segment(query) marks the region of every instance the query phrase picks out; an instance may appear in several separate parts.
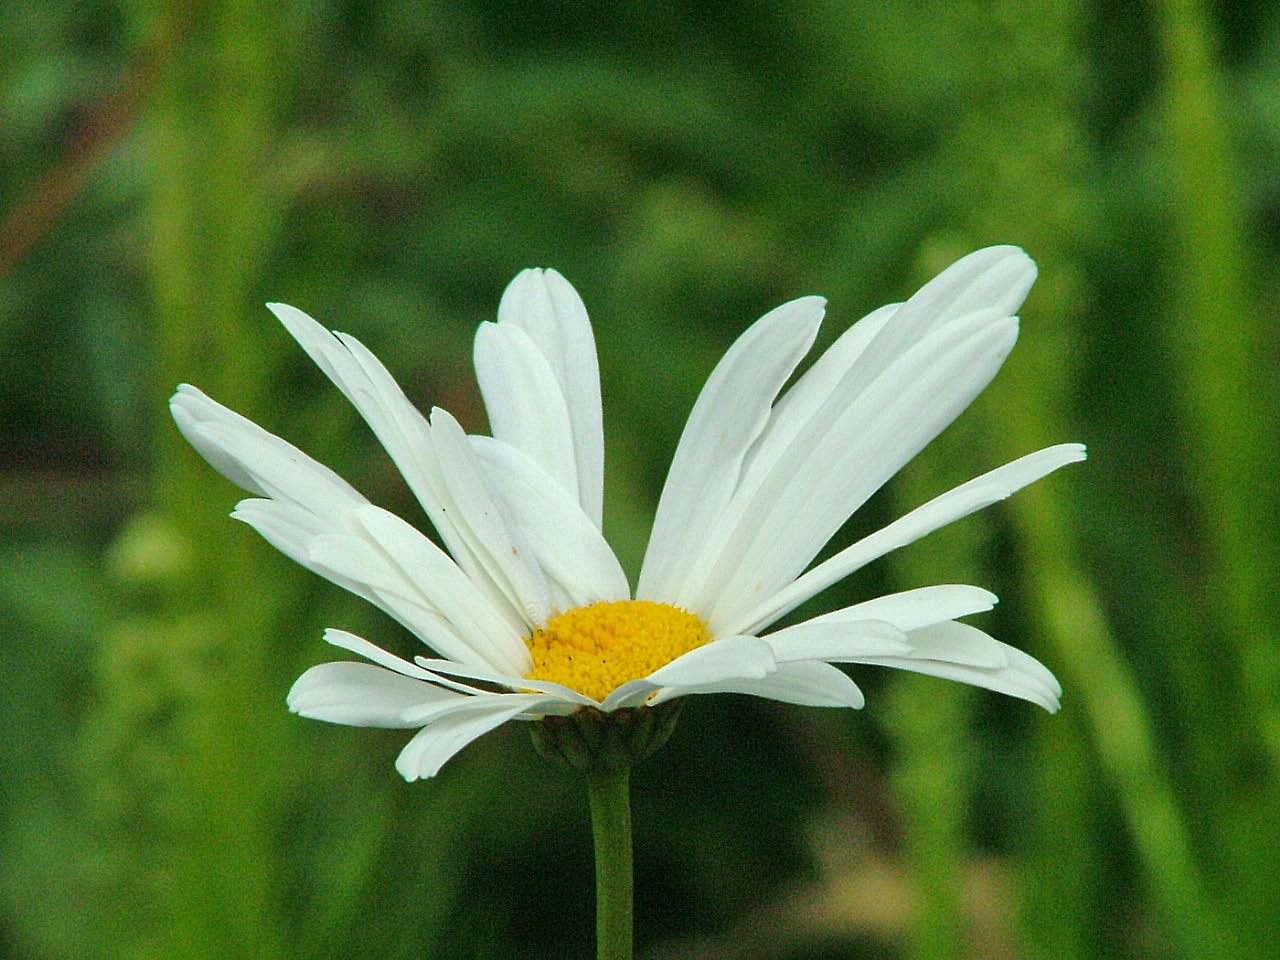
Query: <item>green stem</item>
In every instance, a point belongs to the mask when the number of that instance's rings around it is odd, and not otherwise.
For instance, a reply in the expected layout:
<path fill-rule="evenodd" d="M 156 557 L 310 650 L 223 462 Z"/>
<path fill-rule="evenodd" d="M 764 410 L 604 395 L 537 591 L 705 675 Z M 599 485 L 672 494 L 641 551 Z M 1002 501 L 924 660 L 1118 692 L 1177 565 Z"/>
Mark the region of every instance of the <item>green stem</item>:
<path fill-rule="evenodd" d="M 629 768 L 624 767 L 594 771 L 589 774 L 589 791 L 595 854 L 597 896 L 596 916 L 598 960 L 630 960 L 633 956 L 632 937 L 633 915 L 633 879 L 631 825 L 629 794 Z"/>

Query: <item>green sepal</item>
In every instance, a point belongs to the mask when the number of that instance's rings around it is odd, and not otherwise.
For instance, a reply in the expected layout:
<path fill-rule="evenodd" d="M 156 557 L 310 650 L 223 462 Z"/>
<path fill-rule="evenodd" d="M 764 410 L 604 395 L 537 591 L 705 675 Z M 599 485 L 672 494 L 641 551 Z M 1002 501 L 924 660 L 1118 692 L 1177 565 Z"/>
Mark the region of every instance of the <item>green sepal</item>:
<path fill-rule="evenodd" d="M 592 708 L 583 708 L 565 716 L 549 716 L 531 724 L 531 736 L 538 753 L 547 760 L 584 772 L 625 768 L 655 752 L 667 742 L 676 725 L 682 705 L 681 700 L 673 700 L 655 707 L 638 707 L 605 712 Z"/>

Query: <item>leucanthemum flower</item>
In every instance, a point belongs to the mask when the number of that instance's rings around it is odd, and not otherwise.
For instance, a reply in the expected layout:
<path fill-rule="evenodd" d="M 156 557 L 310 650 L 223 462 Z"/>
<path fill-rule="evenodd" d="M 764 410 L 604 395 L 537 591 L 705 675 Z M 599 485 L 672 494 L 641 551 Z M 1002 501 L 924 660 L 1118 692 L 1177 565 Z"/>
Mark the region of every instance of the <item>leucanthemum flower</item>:
<path fill-rule="evenodd" d="M 288 331 L 357 409 L 389 453 L 437 531 L 444 550 L 409 523 L 371 503 L 335 473 L 187 384 L 179 387 L 170 405 L 179 429 L 210 464 L 251 494 L 232 513 L 292 559 L 379 607 L 427 645 L 433 655 L 404 660 L 351 633 L 330 628 L 324 638 L 369 662 L 327 662 L 305 671 L 288 694 L 289 707 L 303 716 L 349 725 L 417 729 L 395 764 L 407 781 L 431 776 L 468 743 L 509 720 L 651 708 L 686 695 L 734 691 L 807 706 L 862 707 L 863 695 L 836 663 L 878 664 L 977 685 L 1057 710 L 1061 688 L 1043 664 L 958 619 L 991 609 L 996 596 L 974 585 L 934 585 L 879 597 L 770 632 L 770 626 L 811 597 L 877 558 L 996 501 L 1086 454 L 1078 443 L 1041 450 L 966 482 L 811 567 L 818 553 L 855 510 L 957 416 L 990 381 L 1016 342 L 1018 309 L 1035 279 L 1035 265 L 1019 248 L 981 249 L 953 265 L 904 303 L 882 306 L 848 329 L 787 391 L 782 390 L 815 340 L 826 301 L 804 297 L 770 311 L 742 334 L 717 365 L 699 395 L 674 455 L 634 594 L 601 529 L 604 455 L 597 357 L 587 312 L 572 286 L 554 270 L 526 269 L 504 291 L 496 322 L 480 325 L 473 357 L 493 436 L 470 436 L 439 407 L 424 418 L 381 364 L 357 339 L 327 330 L 292 306 L 269 305 Z"/>

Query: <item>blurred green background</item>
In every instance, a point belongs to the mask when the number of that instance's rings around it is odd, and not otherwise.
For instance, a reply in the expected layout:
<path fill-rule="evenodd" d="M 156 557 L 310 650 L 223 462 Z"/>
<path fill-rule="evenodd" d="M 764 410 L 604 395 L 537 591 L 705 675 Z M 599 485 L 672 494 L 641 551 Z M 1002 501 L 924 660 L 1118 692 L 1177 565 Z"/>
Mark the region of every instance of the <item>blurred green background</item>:
<path fill-rule="evenodd" d="M 391 767 L 404 733 L 332 727 L 288 715 L 283 695 L 302 668 L 332 658 L 320 631 L 341 625 L 407 655 L 413 644 L 391 621 L 286 561 L 227 515 L 239 494 L 181 443 L 164 406 L 173 385 L 187 379 L 336 468 L 374 501 L 420 520 L 400 479 L 355 414 L 260 305 L 283 299 L 368 343 L 421 406 L 444 405 L 473 431 L 485 426 L 469 361 L 470 339 L 518 268 L 555 265 L 580 289 L 595 322 L 604 384 L 608 473 L 606 530 L 633 577 L 668 459 L 702 379 L 735 335 L 771 306 L 809 292 L 831 299 L 822 344 L 875 305 L 902 298 L 957 255 L 994 241 L 1022 244 L 1041 264 L 1018 348 L 986 396 L 848 525 L 837 545 L 966 478 L 1054 441 L 1087 441 L 1092 459 L 882 562 L 808 606 L 807 612 L 927 582 L 982 583 L 1005 598 L 979 625 L 1044 659 L 1067 688 L 1061 715 L 931 679 L 856 668 L 869 707 L 841 714 L 731 697 L 692 698 L 670 746 L 635 773 L 639 953 L 650 958 L 1275 957 L 1280 935 L 1280 585 L 1277 574 L 1277 263 L 1280 252 L 1280 3 L 929 3 L 824 0 L 754 3 L 125 2 L 0 4 L 0 677 L 0 955 L 17 958 L 588 958 L 593 947 L 590 842 L 583 785 L 540 763 L 519 727 L 479 741 L 434 780 L 406 787 Z"/>

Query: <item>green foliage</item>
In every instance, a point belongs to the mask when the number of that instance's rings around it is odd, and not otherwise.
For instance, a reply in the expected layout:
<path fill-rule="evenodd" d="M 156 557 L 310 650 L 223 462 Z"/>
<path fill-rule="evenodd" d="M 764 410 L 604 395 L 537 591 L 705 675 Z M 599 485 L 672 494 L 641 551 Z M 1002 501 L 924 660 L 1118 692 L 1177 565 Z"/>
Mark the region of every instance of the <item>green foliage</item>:
<path fill-rule="evenodd" d="M 189 380 L 334 467 L 373 500 L 413 519 L 417 507 L 363 425 L 259 305 L 286 300 L 368 343 L 420 406 L 444 405 L 473 431 L 485 427 L 469 363 L 470 337 L 518 268 L 556 265 L 584 294 L 600 344 L 608 460 L 606 532 L 632 575 L 682 421 L 714 360 L 751 319 L 784 299 L 816 291 L 831 300 L 823 344 L 870 308 L 901 297 L 952 257 L 989 242 L 1022 243 L 1042 266 L 1016 352 L 988 395 L 842 533 L 846 538 L 996 464 L 1055 441 L 1088 441 L 1092 461 L 850 579 L 808 609 L 924 582 L 980 582 L 1005 598 L 986 626 L 1048 662 L 1067 688 L 1061 716 L 930 680 L 857 671 L 869 709 L 845 716 L 726 697 L 689 704 L 669 747 L 634 773 L 639 953 L 655 957 L 1268 957 L 1280 933 L 1280 876 L 1268 837 L 1280 812 L 1276 663 L 1276 355 L 1267 347 L 1280 297 L 1266 278 L 1280 251 L 1280 71 L 1277 5 L 895 4 L 798 0 L 765 4 L 337 3 L 0 4 L 0 436 L 5 534 L 0 552 L 0 663 L 8 687 L 0 712 L 0 953 L 25 960 L 61 957 L 586 957 L 592 954 L 591 853 L 584 785 L 539 762 L 519 728 L 488 735 L 428 783 L 404 786 L 391 767 L 401 735 L 312 724 L 287 715 L 282 697 L 299 670 L 328 657 L 319 633 L 334 624 L 410 654 L 403 632 L 356 600 L 293 567 L 225 515 L 238 495 L 180 442 L 163 408 L 174 383 Z"/>

